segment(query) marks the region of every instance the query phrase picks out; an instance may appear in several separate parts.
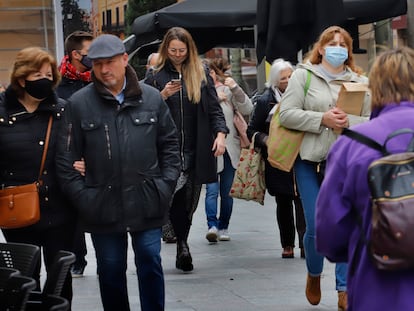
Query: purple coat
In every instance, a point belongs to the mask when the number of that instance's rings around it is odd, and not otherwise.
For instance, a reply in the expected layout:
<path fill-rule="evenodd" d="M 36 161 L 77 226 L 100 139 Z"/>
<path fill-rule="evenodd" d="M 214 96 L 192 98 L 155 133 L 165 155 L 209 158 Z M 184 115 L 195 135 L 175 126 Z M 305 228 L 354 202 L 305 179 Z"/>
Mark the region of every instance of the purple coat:
<path fill-rule="evenodd" d="M 367 179 L 367 168 L 370 163 L 381 156 L 379 152 L 342 135 L 333 145 L 328 155 L 326 175 L 318 196 L 316 208 L 316 242 L 317 250 L 333 262 L 341 262 L 345 261 L 349 263 L 347 286 L 348 292 L 348 311 L 387 310 L 414 310 L 414 270 L 387 272 L 376 269 L 371 262 L 364 245 L 358 256 L 354 256 L 360 233 L 356 218 L 352 211 L 353 205 L 362 217 L 363 228 L 366 233 L 370 231 L 371 209 Z M 391 104 L 384 107 L 371 121 L 352 127 L 357 131 L 372 138 L 382 144 L 390 133 L 401 128 L 409 128 L 414 130 L 414 103 L 403 102 L 399 105 Z M 410 135 L 402 135 L 393 139 L 387 144 L 391 150 L 402 149 L 406 148 Z M 352 260 L 355 260 L 355 271 L 351 272 Z"/>

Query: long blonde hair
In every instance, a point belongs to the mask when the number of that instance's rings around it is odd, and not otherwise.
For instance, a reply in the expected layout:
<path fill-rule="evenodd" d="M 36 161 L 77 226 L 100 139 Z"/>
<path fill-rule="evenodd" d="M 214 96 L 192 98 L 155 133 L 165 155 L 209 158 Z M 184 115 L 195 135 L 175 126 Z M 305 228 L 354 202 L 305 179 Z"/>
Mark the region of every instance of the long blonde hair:
<path fill-rule="evenodd" d="M 168 58 L 168 49 L 169 45 L 172 40 L 178 40 L 186 44 L 187 50 L 187 57 L 182 66 L 182 78 L 186 86 L 188 97 L 192 103 L 199 103 L 201 99 L 201 87 L 202 83 L 207 81 L 206 73 L 200 58 L 199 58 L 197 49 L 194 41 L 190 33 L 182 27 L 173 27 L 168 30 L 163 39 L 158 51 L 159 55 L 158 63 L 156 71 L 160 71 L 165 65 L 166 61 Z"/>
<path fill-rule="evenodd" d="M 369 85 L 371 90 L 372 98 L 371 105 L 373 111 L 376 108 L 380 108 L 390 103 L 399 103 L 403 101 L 409 101 L 414 102 L 414 50 L 408 47 L 404 47 L 386 51 L 379 55 L 374 62 L 369 75 Z"/>
<path fill-rule="evenodd" d="M 336 33 L 338 33 L 342 35 L 344 39 L 348 52 L 348 58 L 344 64 L 350 68 L 350 69 L 356 73 L 360 74 L 364 71 L 355 64 L 352 49 L 353 41 L 351 36 L 346 30 L 341 27 L 337 26 L 330 26 L 323 31 L 320 35 L 318 41 L 314 43 L 313 47 L 305 59 L 305 60 L 309 60 L 312 64 L 320 64 L 322 61 L 322 56 L 318 50 L 324 46 L 333 39 Z"/>

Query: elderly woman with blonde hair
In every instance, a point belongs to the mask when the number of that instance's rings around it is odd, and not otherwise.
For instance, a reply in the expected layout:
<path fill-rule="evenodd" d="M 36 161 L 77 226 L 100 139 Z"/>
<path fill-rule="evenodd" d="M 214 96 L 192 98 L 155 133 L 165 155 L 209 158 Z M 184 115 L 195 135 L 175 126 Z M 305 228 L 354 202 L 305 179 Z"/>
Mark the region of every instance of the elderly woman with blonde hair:
<path fill-rule="evenodd" d="M 300 255 L 303 259 L 305 256 L 303 249 L 303 235 L 305 231 L 305 225 L 302 206 L 299 195 L 296 188 L 293 171 L 289 172 L 285 172 L 271 166 L 269 162 L 266 160 L 265 165 L 265 173 L 266 187 L 270 195 L 275 196 L 277 222 L 279 227 L 280 241 L 283 249 L 282 254 L 282 258 L 294 258 L 295 236 L 295 218 L 296 218 L 296 228 L 299 238 Z M 257 101 L 247 132 L 250 139 L 257 132 L 255 140 L 255 145 L 261 148 L 263 157 L 267 159 L 267 145 L 266 144 L 269 132 L 270 121 L 274 112 L 282 99 L 282 96 L 286 89 L 290 78 L 294 69 L 291 63 L 282 59 L 278 59 L 273 62 L 270 72 L 269 79 L 266 84 L 267 88 Z M 294 210 L 293 203 L 294 201 L 296 217 L 294 216 Z"/>

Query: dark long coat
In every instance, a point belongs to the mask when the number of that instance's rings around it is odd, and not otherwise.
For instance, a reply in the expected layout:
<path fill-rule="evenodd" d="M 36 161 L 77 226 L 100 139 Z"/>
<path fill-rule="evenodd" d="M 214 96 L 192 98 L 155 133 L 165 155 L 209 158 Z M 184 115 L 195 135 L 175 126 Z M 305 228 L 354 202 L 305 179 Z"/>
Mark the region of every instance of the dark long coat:
<path fill-rule="evenodd" d="M 200 184 L 209 183 L 217 181 L 217 162 L 212 150 L 214 140 L 218 132 L 227 133 L 229 132 L 225 122 L 224 114 L 219 103 L 213 81 L 206 70 L 207 83 L 203 83 L 201 87 L 201 101 L 198 103 L 193 103 L 188 100 L 184 81 L 182 91 L 170 96 L 166 101 L 178 129 L 181 148 L 181 157 L 183 161 L 183 171 L 194 169 L 195 175 L 195 183 Z M 159 71 L 150 70 L 147 74 L 145 82 L 161 91 L 171 79 L 178 78 L 179 74 L 168 61 L 165 66 Z"/>

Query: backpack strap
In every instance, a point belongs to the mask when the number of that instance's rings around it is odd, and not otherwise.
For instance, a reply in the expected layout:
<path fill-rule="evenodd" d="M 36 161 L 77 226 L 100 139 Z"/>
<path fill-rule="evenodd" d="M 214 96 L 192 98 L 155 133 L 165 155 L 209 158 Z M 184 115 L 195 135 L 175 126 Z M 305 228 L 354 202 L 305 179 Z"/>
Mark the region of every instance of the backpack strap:
<path fill-rule="evenodd" d="M 348 128 L 344 128 L 343 132 L 342 130 L 342 135 L 344 135 L 365 145 L 373 149 L 380 151 L 383 155 L 387 155 L 388 154 L 384 146 L 379 143 L 371 138 L 358 132 L 352 130 Z"/>
<path fill-rule="evenodd" d="M 367 136 L 355 131 L 345 128 L 341 134 L 344 135 L 361 143 L 366 145 L 371 148 L 379 151 L 385 156 L 390 154 L 386 148 L 388 141 L 395 137 L 399 135 L 406 134 L 411 134 L 412 138 L 405 152 L 414 152 L 414 131 L 409 128 L 403 128 L 395 131 L 388 135 L 383 145 L 380 144 L 376 141 Z"/>
<path fill-rule="evenodd" d="M 350 260 L 349 265 L 349 272 L 352 277 L 355 274 L 356 268 L 359 262 L 360 255 L 363 246 L 369 247 L 369 242 L 366 237 L 364 232 L 361 214 L 355 206 L 352 206 L 351 210 L 355 218 L 360 231 L 359 239 L 358 239 L 353 256 Z M 376 141 L 367 136 L 355 131 L 345 128 L 343 129 L 342 134 L 367 146 L 371 148 L 379 151 L 385 155 L 386 153 L 384 146 L 383 146 Z"/>
<path fill-rule="evenodd" d="M 406 151 L 407 152 L 414 152 L 414 132 L 412 129 L 408 128 L 403 128 L 398 130 L 397 130 L 388 135 L 384 143 L 384 149 L 386 149 L 386 146 L 389 140 L 390 140 L 396 136 L 404 134 L 410 134 L 412 135 L 412 139 L 411 139 Z"/>

